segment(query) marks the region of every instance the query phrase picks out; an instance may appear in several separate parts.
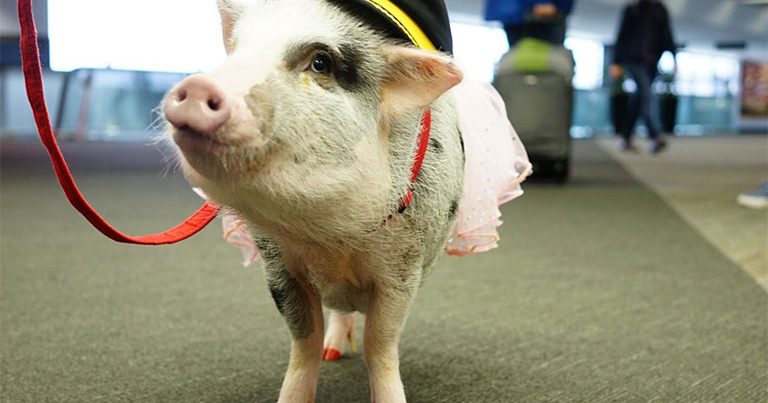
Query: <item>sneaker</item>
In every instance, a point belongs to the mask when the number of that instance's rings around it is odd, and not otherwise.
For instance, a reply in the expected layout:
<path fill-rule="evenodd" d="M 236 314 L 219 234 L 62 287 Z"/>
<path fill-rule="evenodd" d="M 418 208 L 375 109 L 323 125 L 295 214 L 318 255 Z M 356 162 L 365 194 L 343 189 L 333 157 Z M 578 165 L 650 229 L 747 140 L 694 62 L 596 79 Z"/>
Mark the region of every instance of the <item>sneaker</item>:
<path fill-rule="evenodd" d="M 653 154 L 658 154 L 665 150 L 667 148 L 668 144 L 665 140 L 652 140 L 651 144 L 650 151 Z"/>
<path fill-rule="evenodd" d="M 625 139 L 621 139 L 620 146 L 619 145 L 620 151 L 625 152 L 637 153 L 639 151 L 638 150 L 632 142 Z"/>
<path fill-rule="evenodd" d="M 768 208 L 768 180 L 759 187 L 752 191 L 743 193 L 739 195 L 737 199 L 738 203 L 743 206 L 751 208 L 758 209 Z"/>

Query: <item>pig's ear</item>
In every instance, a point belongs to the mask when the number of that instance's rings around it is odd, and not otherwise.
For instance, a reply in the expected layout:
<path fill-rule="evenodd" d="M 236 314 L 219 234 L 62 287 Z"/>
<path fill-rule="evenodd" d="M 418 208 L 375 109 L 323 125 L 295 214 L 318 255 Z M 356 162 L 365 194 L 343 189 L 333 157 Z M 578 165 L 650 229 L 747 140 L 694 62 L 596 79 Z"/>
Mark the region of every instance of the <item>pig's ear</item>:
<path fill-rule="evenodd" d="M 234 0 L 217 0 L 217 3 L 221 19 L 222 32 L 224 45 L 227 53 L 229 54 L 233 51 L 235 43 L 233 33 L 235 24 L 237 20 L 242 13 L 244 6 L 240 3 Z"/>
<path fill-rule="evenodd" d="M 449 57 L 436 53 L 398 46 L 388 46 L 383 50 L 387 61 L 388 71 L 382 87 L 382 106 L 385 113 L 396 114 L 411 112 L 429 105 L 445 92 L 459 83 L 463 79 L 463 74 L 453 63 Z"/>

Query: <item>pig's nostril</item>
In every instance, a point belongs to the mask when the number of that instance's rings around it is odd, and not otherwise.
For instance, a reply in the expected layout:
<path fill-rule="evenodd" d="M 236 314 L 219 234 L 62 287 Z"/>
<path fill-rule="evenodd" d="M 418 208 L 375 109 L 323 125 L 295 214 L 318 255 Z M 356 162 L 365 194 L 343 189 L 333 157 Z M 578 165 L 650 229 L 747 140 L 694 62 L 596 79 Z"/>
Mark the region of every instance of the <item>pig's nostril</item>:
<path fill-rule="evenodd" d="M 230 118 L 230 106 L 227 100 L 227 95 L 212 79 L 199 75 L 193 75 L 183 80 L 168 97 L 169 102 L 164 103 L 164 112 L 167 119 L 174 127 L 181 130 L 205 134 L 212 134 L 218 131 Z"/>

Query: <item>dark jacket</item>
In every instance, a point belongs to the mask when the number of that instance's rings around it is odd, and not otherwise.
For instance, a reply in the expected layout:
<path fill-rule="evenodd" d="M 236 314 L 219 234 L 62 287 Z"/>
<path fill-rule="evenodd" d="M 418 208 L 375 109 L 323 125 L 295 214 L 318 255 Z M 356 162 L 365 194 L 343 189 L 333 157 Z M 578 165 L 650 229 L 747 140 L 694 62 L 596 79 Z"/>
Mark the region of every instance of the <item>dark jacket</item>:
<path fill-rule="evenodd" d="M 641 0 L 627 6 L 624 10 L 614 52 L 614 64 L 642 64 L 650 69 L 655 67 L 664 51 L 675 53 L 676 48 L 674 44 L 667 8 L 659 1 Z"/>

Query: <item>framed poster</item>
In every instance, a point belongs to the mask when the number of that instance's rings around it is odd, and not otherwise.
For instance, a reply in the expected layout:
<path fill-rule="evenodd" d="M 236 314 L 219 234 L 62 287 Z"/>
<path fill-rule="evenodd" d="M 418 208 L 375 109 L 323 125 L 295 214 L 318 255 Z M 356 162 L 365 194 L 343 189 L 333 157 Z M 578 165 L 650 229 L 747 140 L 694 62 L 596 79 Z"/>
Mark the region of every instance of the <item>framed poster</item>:
<path fill-rule="evenodd" d="M 742 91 L 740 111 L 742 120 L 768 119 L 768 62 L 745 61 L 742 62 L 742 72 L 741 77 Z"/>

